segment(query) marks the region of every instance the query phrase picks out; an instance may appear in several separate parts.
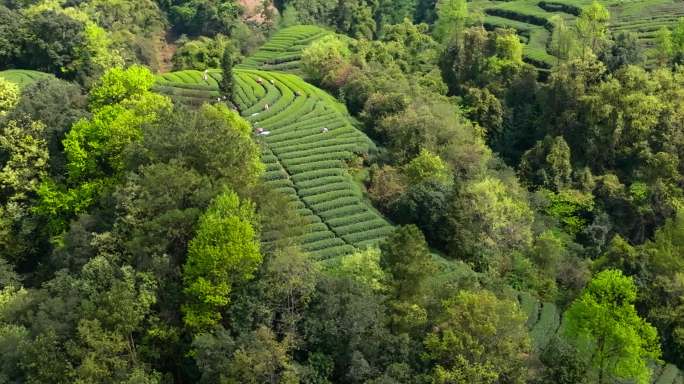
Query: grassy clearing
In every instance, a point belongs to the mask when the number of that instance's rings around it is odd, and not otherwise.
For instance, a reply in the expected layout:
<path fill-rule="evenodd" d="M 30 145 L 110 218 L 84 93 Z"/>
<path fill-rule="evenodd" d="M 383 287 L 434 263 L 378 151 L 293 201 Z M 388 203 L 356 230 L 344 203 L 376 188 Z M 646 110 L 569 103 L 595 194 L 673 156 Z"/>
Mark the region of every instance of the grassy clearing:
<path fill-rule="evenodd" d="M 8 70 L 0 71 L 0 77 L 5 79 L 18 85 L 22 88 L 27 86 L 40 79 L 52 76 L 52 75 L 42 72 L 31 70 L 13 69 Z"/>

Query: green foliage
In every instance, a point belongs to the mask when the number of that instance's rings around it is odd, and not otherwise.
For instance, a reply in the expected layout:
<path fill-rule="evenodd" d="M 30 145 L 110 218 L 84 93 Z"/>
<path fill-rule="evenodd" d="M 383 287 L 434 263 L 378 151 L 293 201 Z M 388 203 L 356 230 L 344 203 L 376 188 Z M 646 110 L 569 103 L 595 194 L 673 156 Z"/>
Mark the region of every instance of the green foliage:
<path fill-rule="evenodd" d="M 234 1 L 221 2 L 213 0 L 170 0 L 162 3 L 169 13 L 170 18 L 177 32 L 192 35 L 207 35 L 211 36 L 219 33 L 228 34 L 235 27 L 239 24 L 240 7 L 238 3 Z"/>
<path fill-rule="evenodd" d="M 345 276 L 353 279 L 377 291 L 382 292 L 386 290 L 386 278 L 385 271 L 381 268 L 380 263 L 382 256 L 379 248 L 368 248 L 368 249 L 356 252 L 350 255 L 339 258 L 327 265 L 327 271 L 333 275 Z"/>
<path fill-rule="evenodd" d="M 445 184 L 449 184 L 451 176 L 446 165 L 440 157 L 427 150 L 422 149 L 420 154 L 408 163 L 404 168 L 404 172 L 408 178 L 408 182 L 412 184 L 418 184 L 427 181 L 434 181 Z"/>
<path fill-rule="evenodd" d="M 598 383 L 606 383 L 613 379 L 631 379 L 641 383 L 647 383 L 652 373 L 647 364 L 648 359 L 657 359 L 660 355 L 656 329 L 637 315 L 634 303 L 637 298 L 637 290 L 632 279 L 615 270 L 606 270 L 595 276 L 583 293 L 572 305 L 566 313 L 564 333 L 570 342 L 577 346 L 581 354 L 587 357 L 590 365 L 593 369 L 591 377 Z"/>
<path fill-rule="evenodd" d="M 51 77 L 41 76 L 29 84 L 25 84 L 19 102 L 12 113 L 7 118 L 16 120 L 24 119 L 29 115 L 31 119 L 45 123 L 45 129 L 42 137 L 47 143 L 49 151 L 49 172 L 52 177 L 59 179 L 66 177 L 66 159 L 63 151 L 62 142 L 67 132 L 74 123 L 86 115 L 86 100 L 79 86 Z"/>
<path fill-rule="evenodd" d="M 573 57 L 577 44 L 577 42 L 570 28 L 566 24 L 564 19 L 562 16 L 556 15 L 551 18 L 550 21 L 553 25 L 553 30 L 551 40 L 551 49 L 550 53 L 557 57 L 559 62 L 567 60 Z"/>
<path fill-rule="evenodd" d="M 455 247 L 462 252 L 459 256 L 473 259 L 481 268 L 496 264 L 496 260 L 480 260 L 485 250 L 509 252 L 514 249 L 521 249 L 528 246 L 532 240 L 532 227 L 533 213 L 526 201 L 517 197 L 522 193 L 517 186 L 506 185 L 501 180 L 491 177 L 474 181 L 465 186 L 460 198 L 454 202 L 452 209 L 452 224 L 460 233 L 457 238 L 452 240 Z"/>
<path fill-rule="evenodd" d="M 497 57 L 518 64 L 522 64 L 523 52 L 523 47 L 519 39 L 515 33 L 511 32 L 497 35 L 495 42 L 495 49 Z"/>
<path fill-rule="evenodd" d="M 545 210 L 546 214 L 559 220 L 562 227 L 566 232 L 574 236 L 581 232 L 588 224 L 594 209 L 594 200 L 592 195 L 586 194 L 576 190 L 565 189 L 557 193 L 548 192 L 544 195 L 549 199 L 549 204 Z"/>
<path fill-rule="evenodd" d="M 175 70 L 195 69 L 201 71 L 209 69 L 219 68 L 221 64 L 221 60 L 224 50 L 234 43 L 224 35 L 219 34 L 212 38 L 204 36 L 194 39 L 181 38 L 179 41 L 180 46 L 176 51 L 172 59 Z"/>
<path fill-rule="evenodd" d="M 425 359 L 436 364 L 430 378 L 433 383 L 452 383 L 457 382 L 480 383 L 496 383 L 502 380 L 512 383 L 526 383 L 525 355 L 531 348 L 524 324 L 525 318 L 516 303 L 503 299 L 499 299 L 489 291 L 472 292 L 463 290 L 453 297 L 443 302 L 443 310 L 433 331 L 426 336 L 424 343 L 426 348 Z"/>
<path fill-rule="evenodd" d="M 145 67 L 135 65 L 126 69 L 116 68 L 111 69 L 103 75 L 89 94 L 89 101 L 91 109 L 96 110 L 104 106 L 115 104 L 141 96 L 148 92 L 154 83 L 155 79 L 151 72 Z"/>
<path fill-rule="evenodd" d="M 222 317 L 221 313 L 230 302 L 230 294 L 234 286 L 238 286 L 252 279 L 262 260 L 259 248 L 254 207 L 250 201 L 241 199 L 233 192 L 227 191 L 217 197 L 200 219 L 196 235 L 189 244 L 187 260 L 183 269 L 184 292 L 189 300 L 182 307 L 185 324 L 195 332 L 200 332 L 218 324 Z"/>
<path fill-rule="evenodd" d="M 0 117 L 4 116 L 15 107 L 19 100 L 19 87 L 15 84 L 1 77 L 0 78 Z"/>
<path fill-rule="evenodd" d="M 597 1 L 593 1 L 589 6 L 583 9 L 576 22 L 576 32 L 582 48 L 583 56 L 589 52 L 597 53 L 605 43 L 607 31 L 608 22 L 610 18 L 610 14 L 602 4 Z"/>
<path fill-rule="evenodd" d="M 444 42 L 462 33 L 468 16 L 468 11 L 467 2 L 463 0 L 439 0 L 436 5 L 437 15 L 437 19 L 435 26 L 434 34 L 437 40 Z"/>
<path fill-rule="evenodd" d="M 417 227 L 410 225 L 400 227 L 387 237 L 380 247 L 381 254 L 380 265 L 390 278 L 396 297 L 401 300 L 409 300 L 420 294 L 426 279 L 434 270 L 429 251 L 423 235 Z"/>
<path fill-rule="evenodd" d="M 540 359 L 545 366 L 542 376 L 542 383 L 567 384 L 582 384 L 587 383 L 586 371 L 587 369 L 587 363 L 573 346 L 569 344 L 561 338 L 554 338 L 541 353 Z"/>
<path fill-rule="evenodd" d="M 17 264 L 31 261 L 41 249 L 40 232 L 35 219 L 32 215 L 31 209 L 34 204 L 41 184 L 47 177 L 49 155 L 44 137 L 45 126 L 39 122 L 10 120 L 0 126 L 0 165 L 0 204 L 0 250 L 6 260 Z"/>
<path fill-rule="evenodd" d="M 350 52 L 345 41 L 333 35 L 328 35 L 313 43 L 302 52 L 302 65 L 303 69 L 313 80 L 322 81 L 330 70 L 342 64 L 349 56 Z"/>
<path fill-rule="evenodd" d="M 232 50 L 228 48 L 224 48 L 221 60 L 221 67 L 222 73 L 221 79 L 219 82 L 219 90 L 222 95 L 229 100 L 233 100 L 234 86 L 233 63 Z"/>
<path fill-rule="evenodd" d="M 571 156 L 570 149 L 566 141 L 561 136 L 554 138 L 548 136 L 542 141 L 538 141 L 533 148 L 524 153 L 519 166 L 521 176 L 531 186 L 537 186 L 558 191 L 570 185 L 571 181 L 572 171 Z"/>

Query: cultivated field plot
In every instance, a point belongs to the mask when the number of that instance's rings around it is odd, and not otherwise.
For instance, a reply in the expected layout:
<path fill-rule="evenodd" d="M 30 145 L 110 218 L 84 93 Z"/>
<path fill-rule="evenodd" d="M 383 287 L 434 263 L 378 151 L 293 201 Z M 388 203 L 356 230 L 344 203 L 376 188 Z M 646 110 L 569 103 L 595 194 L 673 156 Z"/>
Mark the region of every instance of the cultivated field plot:
<path fill-rule="evenodd" d="M 516 0 L 506 1 L 474 0 L 468 4 L 471 11 L 480 12 L 485 15 L 484 20 L 485 26 L 490 29 L 505 27 L 516 29 L 525 44 L 524 54 L 527 61 L 540 68 L 550 68 L 558 62 L 549 52 L 552 26 L 549 20 L 555 15 L 559 15 L 565 19 L 567 25 L 572 26 L 583 7 L 591 4 L 592 0 Z M 680 17 L 684 17 L 684 2 L 680 0 L 602 0 L 601 3 L 606 6 L 611 14 L 610 28 L 612 32 L 629 31 L 636 33 L 645 47 L 651 47 L 656 31 L 663 26 L 672 27 Z"/>
<path fill-rule="evenodd" d="M 561 321 L 562 315 L 558 307 L 554 303 L 541 302 L 527 292 L 523 292 L 518 295 L 518 299 L 522 312 L 527 315 L 527 326 L 529 330 L 533 348 L 536 352 L 540 352 L 552 342 L 555 335 L 561 331 Z M 655 366 L 653 369 L 653 374 L 651 382 L 654 384 L 684 384 L 684 373 L 676 366 L 671 364 L 667 364 L 663 366 Z"/>
<path fill-rule="evenodd" d="M 352 253 L 356 249 L 376 244 L 391 231 L 392 227 L 363 200 L 362 193 L 345 168 L 345 162 L 372 150 L 373 144 L 366 136 L 351 125 L 344 107 L 322 90 L 310 85 L 295 75 L 252 70 L 236 70 L 236 91 L 235 100 L 243 115 L 257 129 L 268 131 L 269 135 L 257 135 L 264 145 L 262 159 L 267 168 L 264 178 L 269 185 L 284 194 L 309 224 L 301 241 L 305 249 L 321 260 Z M 201 71 L 183 71 L 160 76 L 156 90 L 192 103 L 202 103 L 218 97 L 217 82 L 221 75 L 219 71 L 209 71 L 207 81 Z"/>
<path fill-rule="evenodd" d="M 52 75 L 42 72 L 32 70 L 14 69 L 7 70 L 0 71 L 0 77 L 1 77 L 22 87 L 22 88 L 42 78 L 53 76 Z"/>
<path fill-rule="evenodd" d="M 308 25 L 302 25 L 285 28 L 279 31 L 263 46 L 253 55 L 246 59 L 237 67 L 245 69 L 255 69 L 286 72 L 293 73 L 301 75 L 300 68 L 301 53 L 306 47 L 315 41 L 333 32 L 331 32 L 320 27 Z"/>

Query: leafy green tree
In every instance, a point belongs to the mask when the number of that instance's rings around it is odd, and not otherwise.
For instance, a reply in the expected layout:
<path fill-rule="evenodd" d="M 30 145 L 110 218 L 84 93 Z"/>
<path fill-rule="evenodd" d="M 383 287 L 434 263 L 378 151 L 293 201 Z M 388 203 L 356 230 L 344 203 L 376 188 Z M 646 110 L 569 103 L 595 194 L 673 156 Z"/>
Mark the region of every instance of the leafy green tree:
<path fill-rule="evenodd" d="M 672 33 L 667 27 L 663 26 L 657 31 L 655 38 L 655 44 L 656 46 L 653 51 L 654 55 L 657 59 L 660 66 L 664 66 L 670 62 L 674 56 L 675 50 Z"/>
<path fill-rule="evenodd" d="M 426 350 L 424 358 L 432 364 L 431 382 L 444 384 L 451 383 L 523 383 L 527 382 L 527 371 L 526 356 L 531 350 L 528 333 L 525 327 L 525 318 L 515 302 L 505 299 L 500 299 L 488 291 L 473 292 L 464 290 L 453 297 L 443 302 L 443 310 L 431 332 L 425 338 L 424 343 Z"/>
<path fill-rule="evenodd" d="M 44 136 L 45 127 L 42 123 L 25 120 L 19 121 L 12 120 L 0 125 L 0 252 L 7 260 L 16 265 L 34 265 L 46 250 L 46 240 L 41 232 L 41 221 L 33 215 L 32 210 L 37 203 L 38 192 L 40 184 L 47 178 L 49 156 Z"/>
<path fill-rule="evenodd" d="M 524 249 L 532 243 L 532 231 L 533 213 L 529 206 L 524 193 L 517 184 L 505 184 L 502 180 L 488 176 L 481 180 L 475 180 L 465 185 L 450 205 L 448 220 L 450 231 L 454 235 L 450 240 L 449 247 L 454 257 L 464 258 L 475 263 L 477 268 L 482 269 L 497 268 L 500 256 L 516 249 Z"/>
<path fill-rule="evenodd" d="M 571 189 L 566 189 L 555 193 L 546 191 L 542 191 L 549 203 L 543 208 L 546 214 L 556 219 L 564 230 L 573 236 L 578 234 L 586 228 L 593 215 L 595 204 L 594 199 L 592 195 Z"/>
<path fill-rule="evenodd" d="M 3 78 L 0 78 L 0 118 L 6 115 L 15 107 L 19 100 L 20 96 L 19 87 L 15 84 Z"/>
<path fill-rule="evenodd" d="M 74 123 L 87 115 L 87 102 L 79 86 L 51 77 L 38 80 L 38 81 L 25 87 L 22 91 L 21 96 L 15 108 L 7 117 L 11 120 L 22 120 L 27 114 L 33 120 L 42 122 L 45 126 L 43 138 L 47 143 L 49 151 L 49 173 L 51 177 L 61 180 L 66 176 L 66 159 L 62 142 L 67 132 Z"/>
<path fill-rule="evenodd" d="M 504 106 L 498 98 L 486 88 L 478 88 L 472 87 L 467 89 L 464 99 L 464 103 L 467 107 L 465 112 L 469 119 L 483 127 L 486 131 L 489 141 L 497 139 L 501 139 L 504 121 Z"/>
<path fill-rule="evenodd" d="M 236 338 L 231 337 L 225 329 L 218 327 L 211 331 L 196 336 L 192 344 L 198 367 L 201 373 L 199 383 L 280 383 L 293 384 L 300 383 L 297 371 L 289 353 L 292 348 L 291 340 L 279 341 L 271 330 L 261 325 L 255 330 Z"/>
<path fill-rule="evenodd" d="M 147 94 L 155 82 L 154 76 L 149 69 L 138 65 L 134 65 L 126 69 L 118 68 L 109 69 L 98 81 L 95 86 L 90 92 L 88 97 L 91 110 L 95 110 L 108 105 L 118 104 L 126 100 L 131 100 Z"/>
<path fill-rule="evenodd" d="M 553 138 L 549 136 L 537 142 L 534 147 L 524 153 L 519 166 L 519 173 L 523 180 L 529 185 L 533 187 L 541 187 L 553 190 L 558 191 L 570 185 L 573 168 L 571 162 L 571 150 L 564 138 L 560 136 Z"/>
<path fill-rule="evenodd" d="M 511 31 L 510 32 L 497 34 L 495 41 L 495 51 L 498 58 L 518 64 L 522 64 L 523 50 L 523 46 L 518 36 L 515 32 Z"/>
<path fill-rule="evenodd" d="M 28 33 L 29 37 L 24 48 L 24 53 L 19 61 L 27 67 L 59 75 L 69 75 L 74 76 L 73 72 L 64 74 L 68 67 L 81 58 L 80 52 L 87 43 L 84 31 L 84 23 L 76 20 L 63 13 L 52 10 L 46 10 L 31 17 L 27 22 Z"/>
<path fill-rule="evenodd" d="M 604 50 L 599 57 L 606 65 L 610 72 L 614 72 L 621 68 L 631 65 L 639 65 L 643 64 L 645 58 L 644 57 L 643 50 L 639 42 L 638 34 L 631 32 L 622 32 L 615 36 L 614 40 L 608 49 Z"/>
<path fill-rule="evenodd" d="M 393 362 L 407 362 L 411 350 L 405 337 L 392 335 L 387 327 L 388 319 L 385 298 L 377 293 L 372 286 L 368 286 L 364 282 L 350 276 L 332 276 L 324 274 L 317 284 L 316 293 L 309 306 L 301 329 L 309 352 L 308 367 L 315 375 L 331 381 L 338 377 L 340 381 L 352 383 L 362 383 L 371 378 L 376 367 L 383 367 Z"/>
<path fill-rule="evenodd" d="M 234 85 L 233 74 L 233 63 L 232 50 L 229 48 L 225 48 L 221 60 L 221 65 L 222 75 L 221 79 L 219 83 L 219 89 L 222 95 L 230 100 L 234 99 L 233 98 L 233 89 Z"/>
<path fill-rule="evenodd" d="M 634 306 L 637 296 L 637 290 L 632 278 L 624 276 L 619 270 L 605 270 L 596 275 L 582 294 L 571 306 L 565 314 L 564 333 L 569 342 L 577 346 L 581 354 L 587 358 L 592 369 L 591 376 L 599 384 L 607 383 L 614 379 L 631 379 L 641 383 L 648 383 L 652 372 L 648 365 L 649 360 L 658 359 L 660 354 L 656 329 L 638 315 Z"/>
<path fill-rule="evenodd" d="M 427 181 L 434 181 L 445 184 L 449 184 L 451 176 L 447 166 L 439 156 L 434 154 L 427 150 L 423 149 L 420 154 L 408 163 L 404 168 L 404 172 L 408 178 L 408 182 L 412 184 L 418 184 Z"/>
<path fill-rule="evenodd" d="M 674 61 L 677 63 L 681 63 L 684 59 L 684 18 L 680 17 L 672 32 L 672 40 L 674 48 Z"/>
<path fill-rule="evenodd" d="M 376 21 L 378 1 L 354 0 L 347 0 L 349 1 L 339 2 L 335 10 L 335 16 L 337 29 L 341 32 L 360 39 L 373 39 L 377 30 L 377 25 Z"/>
<path fill-rule="evenodd" d="M 412 20 L 415 13 L 418 0 L 381 0 L 378 11 L 381 18 L 381 26 L 399 24 L 406 20 Z"/>
<path fill-rule="evenodd" d="M 390 278 L 391 284 L 398 299 L 405 300 L 413 299 L 422 289 L 426 280 L 433 271 L 434 267 L 428 247 L 424 237 L 418 228 L 412 225 L 398 227 L 380 246 L 381 253 L 380 266 Z"/>
<path fill-rule="evenodd" d="M 583 57 L 591 52 L 598 55 L 606 41 L 606 36 L 610 14 L 602 4 L 597 1 L 593 1 L 592 4 L 584 8 L 581 13 L 576 22 L 576 32 L 581 44 Z"/>
<path fill-rule="evenodd" d="M 404 19 L 394 25 L 386 25 L 383 30 L 382 40 L 385 44 L 384 47 L 389 50 L 394 58 L 394 62 L 406 73 L 423 72 L 428 68 L 432 67 L 436 64 L 436 60 L 438 56 L 438 48 L 439 44 L 433 39 L 426 24 L 412 24 L 409 19 Z"/>
<path fill-rule="evenodd" d="M 419 227 L 433 246 L 444 246 L 445 242 L 445 236 L 449 232 L 445 227 L 445 221 L 447 216 L 449 199 L 452 194 L 452 185 L 430 180 L 416 184 L 411 184 L 406 190 L 396 203 L 395 210 L 391 213 L 391 217 L 399 223 L 406 224 L 414 224 Z"/>
<path fill-rule="evenodd" d="M 350 55 L 350 52 L 346 42 L 333 35 L 328 35 L 318 40 L 305 49 L 302 53 L 302 66 L 305 72 L 314 80 L 318 82 L 322 82 L 331 70 L 339 66 L 347 60 Z"/>
<path fill-rule="evenodd" d="M 280 342 L 271 330 L 265 327 L 259 327 L 235 352 L 230 362 L 228 371 L 226 375 L 229 382 L 252 383 L 272 383 L 295 384 L 299 383 L 298 375 L 289 353 L 290 347 L 288 338 Z"/>
<path fill-rule="evenodd" d="M 541 378 L 540 382 L 546 384 L 582 384 L 587 383 L 586 370 L 587 372 L 587 363 L 574 347 L 561 338 L 556 337 L 549 342 L 540 355 L 540 359 L 545 366 Z"/>
<path fill-rule="evenodd" d="M 161 3 L 169 11 L 169 17 L 176 32 L 180 34 L 187 34 L 193 36 L 203 35 L 210 36 L 220 33 L 228 35 L 239 23 L 239 19 L 241 8 L 239 4 L 235 1 L 227 1 L 223 2 L 215 0 L 168 0 Z"/>
<path fill-rule="evenodd" d="M 647 319 L 658 329 L 664 356 L 669 361 L 682 365 L 682 351 L 684 351 L 684 308 L 684 263 L 680 256 L 684 247 L 684 220 L 678 212 L 675 217 L 667 220 L 663 226 L 655 233 L 653 240 L 645 242 L 641 249 L 635 249 L 624 246 L 624 251 L 613 256 L 612 259 L 621 258 L 627 266 L 634 266 L 628 272 L 636 271 L 635 278 L 639 283 L 640 287 L 638 307 L 647 309 Z"/>
<path fill-rule="evenodd" d="M 23 52 L 22 44 L 24 41 L 27 31 L 25 18 L 21 13 L 13 9 L 9 9 L 4 3 L 0 7 L 0 66 L 4 68 L 10 67 L 18 57 L 22 57 Z"/>
<path fill-rule="evenodd" d="M 273 329 L 280 335 L 292 338 L 296 337 L 297 327 L 303 319 L 305 310 L 315 295 L 316 284 L 319 277 L 319 268 L 308 255 L 293 246 L 277 251 L 264 261 L 263 273 L 259 282 L 263 288 L 265 298 L 274 313 L 274 322 Z"/>
<path fill-rule="evenodd" d="M 575 51 L 577 43 L 572 32 L 565 23 L 565 21 L 563 17 L 559 15 L 554 15 L 550 20 L 553 25 L 553 30 L 551 40 L 551 53 L 558 59 L 558 63 L 565 61 L 571 58 Z"/>
<path fill-rule="evenodd" d="M 196 235 L 189 244 L 187 259 L 183 269 L 184 292 L 187 296 L 187 301 L 182 308 L 185 324 L 194 331 L 205 330 L 217 324 L 222 318 L 221 312 L 229 305 L 232 288 L 252 279 L 262 259 L 259 249 L 256 218 L 253 204 L 247 200 L 241 200 L 233 191 L 226 191 L 215 199 L 200 219 Z"/>
<path fill-rule="evenodd" d="M 387 214 L 394 212 L 396 205 L 407 189 L 407 183 L 405 175 L 399 170 L 391 166 L 386 165 L 380 168 L 371 168 L 371 178 L 370 185 L 368 189 L 369 196 L 375 206 L 383 212 Z"/>
<path fill-rule="evenodd" d="M 123 173 L 126 167 L 124 151 L 131 145 L 142 141 L 142 127 L 155 122 L 164 114 L 169 113 L 173 107 L 169 98 L 150 92 L 154 79 L 148 68 L 134 66 L 125 70 L 114 68 L 104 75 L 99 84 L 91 90 L 90 103 L 93 114 L 91 118 L 84 118 L 75 123 L 62 142 L 66 158 L 67 180 L 62 184 L 48 179 L 40 188 L 41 203 L 36 210 L 49 219 L 52 234 L 60 234 L 66 227 L 66 223 L 75 215 L 90 207 Z"/>
<path fill-rule="evenodd" d="M 175 70 L 193 69 L 201 71 L 221 67 L 221 62 L 224 51 L 234 43 L 230 39 L 223 35 L 219 34 L 212 38 L 201 36 L 197 39 L 181 39 L 178 41 L 179 47 L 174 54 L 172 59 Z"/>
<path fill-rule="evenodd" d="M 147 274 L 135 272 L 130 266 L 118 266 L 119 256 L 104 249 L 109 247 L 108 240 L 100 237 L 99 255 L 93 258 L 76 274 L 59 273 L 39 290 L 32 291 L 32 295 L 20 294 L 15 296 L 5 312 L 0 303 L 0 324 L 7 323 L 21 326 L 30 331 L 26 338 L 15 346 L 24 358 L 14 367 L 20 381 L 64 383 L 73 382 L 97 382 L 109 384 L 130 382 L 159 383 L 158 374 L 148 368 L 140 359 L 138 348 L 138 337 L 155 301 L 155 283 Z M 30 305 L 42 310 L 25 312 Z"/>
<path fill-rule="evenodd" d="M 468 15 L 467 1 L 463 0 L 439 0 L 436 5 L 437 19 L 434 30 L 434 35 L 438 41 L 445 42 L 449 39 L 459 36 L 465 28 L 465 25 Z"/>
<path fill-rule="evenodd" d="M 366 250 L 358 251 L 341 259 L 335 263 L 326 268 L 326 272 L 336 276 L 344 276 L 352 278 L 369 287 L 379 292 L 385 292 L 387 282 L 385 273 L 380 266 L 381 253 L 379 248 L 367 248 Z"/>
<path fill-rule="evenodd" d="M 236 112 L 222 104 L 205 104 L 197 110 L 176 109 L 173 113 L 164 114 L 151 124 L 145 124 L 142 128 L 142 140 L 133 144 L 128 153 L 128 161 L 142 164 L 177 161 L 194 170 L 234 189 L 245 194 L 258 183 L 260 177 L 264 170 L 264 166 L 260 159 L 261 153 L 260 146 L 254 141 L 250 124 Z"/>

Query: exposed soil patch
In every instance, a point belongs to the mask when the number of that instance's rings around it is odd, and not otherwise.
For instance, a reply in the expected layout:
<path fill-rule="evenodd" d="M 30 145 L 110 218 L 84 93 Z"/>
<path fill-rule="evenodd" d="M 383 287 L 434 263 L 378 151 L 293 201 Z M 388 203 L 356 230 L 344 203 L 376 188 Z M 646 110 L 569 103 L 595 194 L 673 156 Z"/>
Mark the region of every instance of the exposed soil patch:
<path fill-rule="evenodd" d="M 262 13 L 263 5 L 263 0 L 239 0 L 240 4 L 244 7 L 245 11 L 244 19 L 260 23 L 265 21 Z M 270 0 L 268 7 L 272 12 L 278 12 Z"/>
<path fill-rule="evenodd" d="M 166 32 L 164 37 L 160 39 L 159 60 L 159 72 L 162 73 L 170 72 L 173 68 L 172 59 L 178 47 L 175 43 L 177 37 L 170 30 Z"/>

